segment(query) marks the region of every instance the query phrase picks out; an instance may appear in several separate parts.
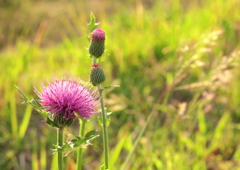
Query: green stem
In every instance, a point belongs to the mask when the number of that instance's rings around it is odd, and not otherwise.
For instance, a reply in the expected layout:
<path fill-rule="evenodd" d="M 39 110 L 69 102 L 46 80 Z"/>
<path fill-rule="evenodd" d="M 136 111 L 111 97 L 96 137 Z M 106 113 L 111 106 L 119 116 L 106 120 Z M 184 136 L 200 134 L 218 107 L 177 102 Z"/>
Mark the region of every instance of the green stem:
<path fill-rule="evenodd" d="M 106 115 L 105 111 L 103 98 L 102 94 L 101 85 L 98 85 L 98 89 L 100 97 L 101 107 L 101 117 L 102 121 L 103 135 L 104 150 L 105 160 L 105 166 L 107 170 L 109 168 L 108 161 L 108 135 L 107 130 L 106 119 Z"/>
<path fill-rule="evenodd" d="M 62 146 L 63 144 L 63 127 L 61 127 L 57 129 L 57 144 L 58 146 Z M 59 150 L 58 153 L 58 170 L 63 170 L 63 157 L 62 150 Z"/>
<path fill-rule="evenodd" d="M 92 56 L 92 65 L 95 65 L 96 63 L 96 59 L 97 61 L 96 57 Z"/>
<path fill-rule="evenodd" d="M 109 166 L 108 159 L 109 159 L 108 152 L 108 134 L 107 132 L 106 117 L 104 103 L 104 102 L 102 94 L 101 84 L 97 86 L 98 88 L 99 93 L 100 97 L 101 107 L 101 111 L 100 115 L 102 120 L 103 136 L 104 149 L 105 165 L 106 169 L 108 170 Z M 92 65 L 95 65 L 97 61 L 96 57 L 92 56 Z"/>
<path fill-rule="evenodd" d="M 75 170 L 82 170 L 83 162 L 83 158 L 82 160 L 83 154 L 83 148 L 79 148 L 77 158 L 77 169 Z M 79 117 L 80 129 L 79 133 L 80 137 L 82 137 L 83 139 L 84 135 L 86 121 L 80 118 Z"/>

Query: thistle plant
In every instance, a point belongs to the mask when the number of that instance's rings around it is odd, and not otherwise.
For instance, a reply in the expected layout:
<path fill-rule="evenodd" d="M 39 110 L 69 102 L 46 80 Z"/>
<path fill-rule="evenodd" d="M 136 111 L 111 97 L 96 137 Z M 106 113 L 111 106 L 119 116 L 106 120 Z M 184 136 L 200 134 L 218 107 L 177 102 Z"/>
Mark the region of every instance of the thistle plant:
<path fill-rule="evenodd" d="M 69 80 L 63 80 L 61 81 L 56 81 L 52 83 L 47 86 L 43 86 L 42 92 L 35 90 L 40 99 L 41 105 L 45 107 L 46 111 L 50 112 L 53 119 L 55 123 L 59 126 L 58 131 L 58 146 L 62 147 L 63 143 L 63 128 L 66 126 L 70 126 L 74 119 L 78 117 L 85 119 L 91 118 L 97 105 L 96 101 L 91 93 L 86 86 L 83 86 L 76 82 Z M 62 152 L 60 149 L 58 152 L 58 164 L 59 170 L 63 169 L 62 168 Z"/>
<path fill-rule="evenodd" d="M 91 82 L 93 86 L 97 86 L 99 93 L 101 105 L 100 124 L 102 126 L 103 136 L 104 152 L 104 156 L 105 164 L 101 166 L 101 169 L 109 169 L 108 142 L 107 122 L 107 116 L 105 112 L 104 100 L 103 97 L 102 93 L 104 89 L 101 84 L 105 81 L 105 75 L 102 68 L 97 64 L 97 59 L 101 57 L 104 52 L 105 46 L 105 32 L 102 30 L 93 28 L 93 31 L 90 27 L 90 33 L 92 30 L 91 37 L 91 39 L 89 51 L 90 55 L 92 58 L 92 69 L 90 75 L 90 82 Z M 95 20 L 92 19 L 92 22 L 96 21 Z"/>
<path fill-rule="evenodd" d="M 105 82 L 105 74 L 103 70 L 97 62 L 97 58 L 98 60 L 103 55 L 105 48 L 105 33 L 104 31 L 99 29 L 95 29 L 97 25 L 99 24 L 95 23 L 95 18 L 93 14 L 91 14 L 91 21 L 89 25 L 90 39 L 89 37 L 90 43 L 89 52 L 90 56 L 92 59 L 92 66 L 90 76 L 90 82 L 91 82 L 93 86 L 97 86 L 98 91 L 101 104 L 101 112 L 99 121 L 101 126 L 102 126 L 103 132 L 103 136 L 105 164 L 101 166 L 101 170 L 105 170 L 109 169 L 108 160 L 108 144 L 107 123 L 107 119 L 105 111 L 104 102 L 102 94 L 102 91 L 106 88 L 102 88 L 101 83 Z M 77 170 L 81 170 L 82 168 L 82 148 L 80 148 L 78 152 L 77 165 Z M 79 131 L 81 135 L 84 134 L 84 126 L 81 126 Z M 81 125 L 85 125 L 85 123 Z M 81 123 L 81 118 L 80 121 Z"/>
<path fill-rule="evenodd" d="M 101 110 L 99 118 L 99 124 L 101 125 L 102 129 L 102 134 L 104 153 L 104 160 L 105 164 L 101 165 L 101 170 L 108 170 L 109 168 L 109 163 L 108 142 L 108 135 L 107 126 L 109 125 L 110 121 L 109 116 L 111 112 L 106 113 L 106 110 L 104 104 L 103 94 L 102 94 L 104 90 L 114 86 L 117 87 L 119 86 L 115 85 L 112 86 L 112 85 L 105 87 L 102 86 L 102 84 L 105 80 L 105 74 L 102 68 L 99 64 L 101 58 L 105 51 L 105 39 L 106 39 L 105 35 L 105 31 L 96 28 L 98 24 L 96 23 L 95 22 L 95 17 L 92 13 L 91 16 L 91 21 L 89 25 L 90 38 L 89 36 L 90 43 L 89 50 L 90 57 L 92 60 L 92 64 L 90 76 L 90 82 L 91 82 L 93 86 L 97 86 L 98 91 L 101 105 Z"/>
<path fill-rule="evenodd" d="M 79 82 L 68 79 L 68 80 L 64 79 L 60 81 L 56 80 L 51 83 L 48 83 L 48 85 L 42 87 L 42 91 L 34 90 L 40 99 L 38 100 L 33 99 L 29 100 L 23 92 L 18 88 L 18 90 L 24 98 L 25 103 L 29 104 L 37 111 L 47 119 L 46 123 L 51 126 L 57 128 L 57 142 L 56 149 L 53 149 L 53 153 L 58 152 L 58 170 L 63 170 L 63 154 L 79 148 L 84 147 L 90 144 L 91 140 L 97 137 L 96 131 L 91 131 L 82 137 L 77 137 L 68 142 L 63 143 L 63 132 L 64 128 L 69 127 L 75 119 L 80 118 L 84 120 L 90 119 L 95 112 L 96 114 L 96 110 L 99 105 L 99 101 L 97 93 L 86 85 L 86 83 L 80 80 Z"/>
<path fill-rule="evenodd" d="M 106 113 L 102 92 L 102 91 L 112 86 L 104 87 L 101 85 L 105 80 L 105 74 L 99 63 L 99 58 L 101 58 L 104 53 L 105 47 L 105 32 L 99 29 L 95 29 L 97 25 L 95 22 L 95 18 L 93 14 L 91 16 L 91 23 L 89 24 L 90 34 L 90 43 L 89 52 L 92 59 L 92 64 L 90 76 L 90 83 L 87 83 L 81 80 L 77 81 L 73 81 L 72 78 L 59 80 L 54 80 L 46 85 L 42 85 L 42 90 L 40 91 L 35 88 L 34 92 L 36 93 L 39 98 L 38 100 L 33 99 L 29 100 L 23 92 L 17 87 L 18 90 L 24 99 L 24 102 L 31 105 L 34 109 L 47 119 L 46 123 L 51 126 L 57 128 L 57 144 L 53 150 L 53 153 L 58 153 L 58 170 L 63 170 L 63 156 L 74 150 L 78 150 L 77 159 L 77 170 L 81 170 L 83 165 L 83 152 L 82 148 L 91 144 L 91 140 L 99 136 L 96 134 L 96 130 L 93 130 L 85 134 L 85 128 L 87 121 L 93 116 L 100 104 L 101 108 L 99 122 L 102 127 L 104 150 L 104 157 L 105 163 L 101 166 L 101 170 L 109 170 L 108 141 L 108 136 L 107 127 L 109 123 L 108 115 L 111 113 Z M 72 124 L 75 119 L 79 119 L 80 125 L 79 135 L 69 141 L 64 141 L 64 130 Z M 97 90 L 93 90 L 92 86 L 97 86 Z"/>

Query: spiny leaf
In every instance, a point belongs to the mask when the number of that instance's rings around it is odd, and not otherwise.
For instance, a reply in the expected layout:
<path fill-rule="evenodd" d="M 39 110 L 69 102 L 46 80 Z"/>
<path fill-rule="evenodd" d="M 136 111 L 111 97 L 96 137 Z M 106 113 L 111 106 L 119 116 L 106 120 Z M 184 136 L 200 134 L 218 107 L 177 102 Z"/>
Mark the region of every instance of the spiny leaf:
<path fill-rule="evenodd" d="M 99 125 L 102 126 L 103 126 L 103 122 L 101 116 L 99 116 L 98 119 Z"/>
<path fill-rule="evenodd" d="M 94 22 L 96 22 L 95 17 L 93 13 L 91 13 L 90 16 L 90 23 L 88 25 L 90 34 L 91 33 L 92 33 L 95 28 L 100 24 L 96 23 Z"/>
<path fill-rule="evenodd" d="M 111 116 L 112 112 L 107 112 L 106 115 L 106 125 L 109 126 L 110 124 L 110 114 Z M 103 127 L 103 121 L 101 117 L 101 116 L 98 117 L 98 121 L 101 127 L 102 125 Z M 105 110 L 106 112 L 106 109 Z"/>
<path fill-rule="evenodd" d="M 63 151 L 64 156 L 66 156 L 71 152 L 80 148 L 85 148 L 89 145 L 91 145 L 91 141 L 97 137 L 99 136 L 96 132 L 96 130 L 93 130 L 89 132 L 84 136 L 84 138 L 79 137 L 75 136 L 76 137 L 70 140 L 70 141 L 63 144 L 63 146 L 54 146 L 57 148 L 53 149 L 52 148 L 53 153 L 55 153 L 59 151 L 59 150 Z"/>
<path fill-rule="evenodd" d="M 111 85 L 104 87 L 99 90 L 101 91 L 105 91 L 103 90 L 110 89 L 112 87 L 120 87 L 120 85 Z"/>
<path fill-rule="evenodd" d="M 35 99 L 29 100 L 25 94 L 15 85 L 15 86 L 23 98 L 24 99 L 24 103 L 30 104 L 36 111 L 46 118 L 48 118 L 48 113 L 42 110 L 39 105 L 37 101 Z"/>
<path fill-rule="evenodd" d="M 24 103 L 27 103 L 29 100 L 23 92 L 15 85 L 15 86 L 23 98 L 24 99 Z"/>
<path fill-rule="evenodd" d="M 44 117 L 48 119 L 47 120 L 46 123 L 51 126 L 54 127 L 60 128 L 59 127 L 54 121 L 52 121 L 49 117 L 49 113 L 42 110 L 39 105 L 37 101 L 35 99 L 29 100 L 25 94 L 16 86 L 17 89 L 24 99 L 24 103 L 30 104 L 34 109 Z"/>
<path fill-rule="evenodd" d="M 89 82 L 82 81 L 79 83 L 85 86 L 91 88 L 89 87 L 93 87 L 93 85 Z"/>
<path fill-rule="evenodd" d="M 93 130 L 91 131 L 90 131 L 86 134 L 84 138 L 87 140 L 94 138 L 96 135 L 97 137 L 97 132 L 96 134 L 97 130 Z"/>
<path fill-rule="evenodd" d="M 108 115 L 106 118 L 106 125 L 109 126 L 110 122 L 110 117 Z M 103 127 L 103 122 L 101 117 L 98 117 L 98 121 L 101 127 L 102 125 Z"/>
<path fill-rule="evenodd" d="M 110 124 L 110 117 L 106 117 L 106 126 L 109 126 Z"/>
<path fill-rule="evenodd" d="M 106 168 L 105 164 L 102 164 L 100 168 L 100 170 L 106 170 Z"/>

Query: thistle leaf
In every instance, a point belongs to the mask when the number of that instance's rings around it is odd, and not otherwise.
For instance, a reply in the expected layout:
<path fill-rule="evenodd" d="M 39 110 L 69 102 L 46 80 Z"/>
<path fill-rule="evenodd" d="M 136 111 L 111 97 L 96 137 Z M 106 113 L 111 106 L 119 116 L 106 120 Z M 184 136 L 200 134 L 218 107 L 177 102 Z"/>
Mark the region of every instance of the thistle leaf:
<path fill-rule="evenodd" d="M 15 86 L 17 89 L 19 93 L 20 93 L 24 100 L 24 103 L 29 104 L 39 113 L 43 116 L 43 117 L 48 118 L 48 113 L 42 110 L 39 105 L 37 101 L 35 99 L 29 100 L 25 94 L 15 85 Z"/>
<path fill-rule="evenodd" d="M 97 137 L 99 136 L 96 132 L 96 130 L 93 130 L 89 132 L 84 136 L 84 138 L 79 137 L 75 136 L 76 137 L 70 140 L 70 141 L 63 144 L 63 146 L 56 146 L 58 145 L 54 146 L 57 148 L 53 149 L 52 148 L 53 154 L 61 150 L 62 152 L 63 150 L 63 155 L 66 156 L 71 152 L 80 148 L 85 148 L 90 145 L 92 145 L 91 141 Z"/>
<path fill-rule="evenodd" d="M 96 30 L 96 28 L 99 24 L 100 23 L 96 23 L 96 21 L 95 17 L 93 13 L 91 13 L 90 16 L 90 23 L 88 25 L 90 34 L 91 33 L 92 33 L 95 28 Z"/>
<path fill-rule="evenodd" d="M 99 125 L 102 126 L 103 126 L 103 122 L 101 116 L 99 116 L 98 119 Z"/>
<path fill-rule="evenodd" d="M 111 122 L 110 115 L 113 113 L 111 112 L 107 112 L 106 115 L 106 125 L 109 126 L 110 124 L 110 120 Z"/>
<path fill-rule="evenodd" d="M 100 170 L 106 170 L 106 168 L 105 164 L 102 164 L 100 168 Z"/>
<path fill-rule="evenodd" d="M 24 103 L 27 103 L 29 100 L 23 92 L 15 85 L 15 86 L 17 89 L 19 93 L 20 93 L 24 100 Z"/>
<path fill-rule="evenodd" d="M 111 85 L 104 87 L 99 90 L 103 91 L 107 89 L 110 89 L 112 87 L 120 87 L 120 85 Z"/>

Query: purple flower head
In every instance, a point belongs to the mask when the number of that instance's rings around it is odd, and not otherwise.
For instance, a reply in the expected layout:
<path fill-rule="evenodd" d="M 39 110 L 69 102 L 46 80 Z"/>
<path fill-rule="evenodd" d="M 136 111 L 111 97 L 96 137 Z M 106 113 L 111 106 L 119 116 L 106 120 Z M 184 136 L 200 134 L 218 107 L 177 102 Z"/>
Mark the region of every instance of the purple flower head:
<path fill-rule="evenodd" d="M 92 33 L 92 40 L 95 41 L 100 42 L 104 42 L 105 40 L 105 32 L 104 31 L 99 29 L 95 29 Z"/>
<path fill-rule="evenodd" d="M 52 117 L 57 117 L 62 116 L 62 118 L 66 120 L 70 118 L 75 119 L 79 116 L 74 115 L 74 111 L 76 113 L 81 117 L 86 119 L 91 118 L 99 104 L 97 99 L 98 97 L 95 92 L 90 89 L 80 81 L 80 83 L 76 81 L 68 80 L 64 79 L 60 81 L 55 80 L 51 83 L 48 83 L 47 87 L 43 85 L 42 93 L 35 89 L 35 93 L 39 96 L 41 105 L 49 112 L 54 116 Z"/>

